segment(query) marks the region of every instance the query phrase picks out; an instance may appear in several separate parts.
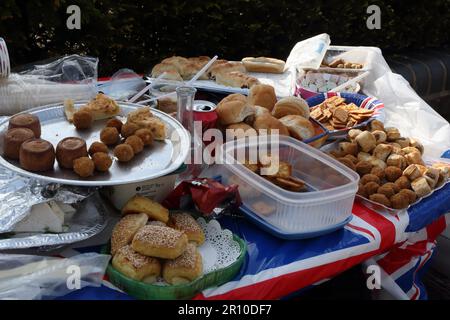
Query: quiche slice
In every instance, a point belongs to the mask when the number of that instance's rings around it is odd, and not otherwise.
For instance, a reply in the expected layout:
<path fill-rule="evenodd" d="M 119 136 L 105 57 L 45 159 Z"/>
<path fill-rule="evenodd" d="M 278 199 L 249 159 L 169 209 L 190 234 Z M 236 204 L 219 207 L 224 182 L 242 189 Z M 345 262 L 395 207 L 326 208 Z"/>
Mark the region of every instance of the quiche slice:
<path fill-rule="evenodd" d="M 160 119 L 154 116 L 151 112 L 149 107 L 143 107 L 129 113 L 127 117 L 127 122 L 134 123 L 140 128 L 144 128 L 148 129 L 152 132 L 154 140 L 165 140 L 167 135 L 166 130 L 166 126 L 164 122 Z"/>
<path fill-rule="evenodd" d="M 94 120 L 98 120 L 110 118 L 119 115 L 120 111 L 120 107 L 115 101 L 104 94 L 100 93 L 92 100 L 86 105 L 79 109 L 82 110 L 89 111 L 93 116 Z"/>

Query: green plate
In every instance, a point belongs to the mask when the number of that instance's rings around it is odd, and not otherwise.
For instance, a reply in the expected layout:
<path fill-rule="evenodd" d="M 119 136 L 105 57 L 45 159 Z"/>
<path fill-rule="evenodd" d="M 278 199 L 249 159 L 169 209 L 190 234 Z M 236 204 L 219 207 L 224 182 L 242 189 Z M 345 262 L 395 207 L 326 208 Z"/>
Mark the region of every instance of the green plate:
<path fill-rule="evenodd" d="M 127 277 L 116 270 L 109 264 L 106 271 L 110 282 L 128 294 L 138 299 L 149 300 L 162 300 L 189 299 L 205 289 L 211 287 L 218 286 L 232 280 L 239 271 L 245 259 L 247 248 L 245 241 L 233 234 L 233 240 L 239 243 L 240 249 L 240 254 L 237 260 L 227 267 L 207 273 L 190 283 L 181 285 L 171 285 L 164 286 L 160 285 L 148 284 Z M 109 254 L 110 250 L 110 243 L 102 248 L 102 253 Z"/>

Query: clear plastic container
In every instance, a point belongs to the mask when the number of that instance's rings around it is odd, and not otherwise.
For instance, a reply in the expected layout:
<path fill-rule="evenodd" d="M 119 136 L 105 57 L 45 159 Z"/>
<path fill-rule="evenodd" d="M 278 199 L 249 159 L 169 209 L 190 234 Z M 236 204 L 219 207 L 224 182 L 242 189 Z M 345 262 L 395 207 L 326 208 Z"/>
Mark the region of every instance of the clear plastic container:
<path fill-rule="evenodd" d="M 359 176 L 344 165 L 316 149 L 304 143 L 290 137 L 279 136 L 278 153 L 280 161 L 284 161 L 292 164 L 292 175 L 304 181 L 308 188 L 308 192 L 294 192 L 283 189 L 248 169 L 236 160 L 243 154 L 248 155 L 265 149 L 270 151 L 273 157 L 275 150 L 274 143 L 247 139 L 241 139 L 228 142 L 222 146 L 217 159 L 223 164 L 218 166 L 216 174 L 220 175 L 224 184 L 238 184 L 243 203 L 247 208 L 282 232 L 291 234 L 309 232 L 321 231 L 341 223 L 350 217 L 355 196 L 358 186 Z"/>

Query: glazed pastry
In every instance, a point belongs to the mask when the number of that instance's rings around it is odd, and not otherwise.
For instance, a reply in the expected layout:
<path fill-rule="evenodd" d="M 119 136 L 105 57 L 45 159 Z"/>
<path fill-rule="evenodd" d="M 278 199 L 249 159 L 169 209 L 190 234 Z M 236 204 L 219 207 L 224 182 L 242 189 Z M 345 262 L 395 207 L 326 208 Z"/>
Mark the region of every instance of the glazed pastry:
<path fill-rule="evenodd" d="M 83 178 L 86 178 L 93 175 L 94 174 L 95 166 L 94 162 L 90 158 L 86 156 L 87 157 L 82 157 L 78 158 L 73 161 L 73 169 L 76 174 Z"/>
<path fill-rule="evenodd" d="M 102 152 L 98 152 L 94 154 L 93 153 L 92 158 L 93 162 L 97 171 L 104 172 L 108 171 L 112 164 L 112 160 L 110 156 L 106 153 Z"/>
<path fill-rule="evenodd" d="M 133 148 L 128 144 L 118 144 L 114 149 L 114 155 L 118 160 L 120 162 L 127 162 L 133 159 L 135 154 Z"/>
<path fill-rule="evenodd" d="M 410 146 L 413 147 L 417 148 L 422 155 L 424 151 L 424 148 L 422 144 L 418 141 L 412 138 L 409 138 Z"/>
<path fill-rule="evenodd" d="M 30 129 L 26 128 L 12 128 L 14 129 L 9 129 L 6 133 L 4 137 L 4 155 L 10 159 L 19 160 L 19 154 L 20 148 L 23 142 L 29 139 L 35 138 L 34 132 Z"/>
<path fill-rule="evenodd" d="M 203 269 L 202 258 L 195 245 L 189 243 L 184 253 L 174 260 L 170 260 L 165 262 L 163 268 L 163 277 L 165 281 L 173 285 L 178 285 L 188 283 L 192 281 L 201 276 Z"/>
<path fill-rule="evenodd" d="M 95 153 L 99 152 L 108 153 L 108 148 L 104 143 L 95 141 L 97 142 L 93 142 L 89 148 L 88 152 L 92 157 Z"/>
<path fill-rule="evenodd" d="M 195 242 L 197 246 L 203 244 L 205 240 L 205 236 L 203 230 L 194 218 L 190 214 L 186 213 L 171 213 L 170 216 L 168 225 L 173 228 L 177 230 L 182 231 L 187 235 L 189 241 Z"/>
<path fill-rule="evenodd" d="M 373 151 L 373 155 L 374 157 L 383 161 L 387 161 L 386 160 L 390 154 L 393 148 L 391 145 L 385 144 L 378 144 Z"/>
<path fill-rule="evenodd" d="M 112 260 L 112 266 L 124 275 L 132 279 L 146 283 L 154 283 L 161 274 L 161 265 L 158 259 L 142 255 L 133 250 L 129 244 L 120 248 L 114 256 Z"/>
<path fill-rule="evenodd" d="M 138 136 L 141 139 L 145 146 L 148 146 L 152 144 L 153 142 L 153 136 L 152 132 L 148 129 L 142 128 L 144 129 L 139 129 L 134 132 L 134 135 Z"/>
<path fill-rule="evenodd" d="M 80 111 L 76 111 L 73 115 L 73 123 L 76 128 L 80 130 L 88 129 L 92 127 L 93 123 L 94 120 L 92 115 L 89 111 L 85 110 L 78 110 Z"/>
<path fill-rule="evenodd" d="M 288 115 L 278 119 L 288 130 L 291 136 L 299 140 L 306 140 L 311 138 L 315 135 L 315 131 L 314 127 L 311 122 L 307 119 L 299 115 Z"/>
<path fill-rule="evenodd" d="M 420 153 L 420 152 L 417 148 L 410 146 L 406 146 L 408 147 L 402 147 L 402 152 L 403 150 L 404 154 L 410 154 L 408 153 L 416 152 Z"/>
<path fill-rule="evenodd" d="M 424 177 L 420 177 L 411 182 L 411 187 L 417 195 L 418 197 L 422 197 L 428 195 L 432 191 L 427 181 Z"/>
<path fill-rule="evenodd" d="M 88 155 L 86 143 L 83 139 L 76 137 L 67 137 L 59 142 L 56 148 L 56 158 L 60 167 L 68 169 L 73 169 L 73 161 L 78 158 L 83 157 L 87 157 Z"/>
<path fill-rule="evenodd" d="M 185 251 L 188 244 L 188 238 L 183 232 L 167 227 L 151 225 L 145 225 L 136 233 L 132 241 L 132 248 L 139 253 L 147 256 L 151 256 L 166 259 L 174 259 L 180 256 Z"/>
<path fill-rule="evenodd" d="M 9 124 L 8 129 L 17 128 L 27 128 L 33 131 L 34 135 L 36 138 L 40 138 L 41 134 L 41 127 L 39 119 L 37 116 L 30 114 L 26 113 L 24 114 L 19 114 L 14 116 L 9 120 Z"/>
<path fill-rule="evenodd" d="M 19 153 L 19 158 L 20 166 L 24 169 L 29 171 L 38 172 L 45 171 L 53 169 L 55 158 L 55 151 L 53 145 L 49 142 L 42 139 L 34 138 L 26 141 L 21 145 Z"/>
<path fill-rule="evenodd" d="M 141 138 L 140 138 L 136 135 L 131 135 L 133 136 L 129 136 L 125 141 L 125 144 L 127 144 L 131 146 L 133 148 L 134 154 L 138 154 L 138 153 L 142 152 L 143 148 L 144 148 L 144 144 Z"/>
<path fill-rule="evenodd" d="M 376 145 L 376 140 L 374 136 L 371 132 L 367 131 L 364 131 L 358 135 L 355 139 L 358 144 L 361 148 L 362 151 L 367 152 L 371 151 Z"/>
<path fill-rule="evenodd" d="M 138 213 L 136 214 L 131 214 L 127 215 L 120 220 L 115 226 L 112 232 L 111 241 L 111 254 L 114 255 L 120 248 L 130 244 L 134 236 L 141 227 L 145 226 L 148 220 L 148 216 L 144 213 Z"/>
<path fill-rule="evenodd" d="M 298 97 L 291 96 L 293 97 L 287 97 L 283 98 L 276 102 L 272 111 L 272 115 L 278 119 L 288 115 L 299 115 L 307 119 L 310 117 L 310 112 L 309 107 L 306 101 Z"/>
<path fill-rule="evenodd" d="M 169 211 L 159 203 L 152 200 L 148 198 L 142 196 L 136 195 L 128 201 L 125 205 L 122 210 L 122 214 L 141 213 L 141 212 L 147 214 L 150 219 L 161 221 L 167 223 L 169 219 Z"/>
<path fill-rule="evenodd" d="M 118 130 L 114 127 L 105 127 L 100 133 L 100 139 L 104 144 L 109 145 L 113 145 L 118 143 L 120 139 L 120 138 Z"/>

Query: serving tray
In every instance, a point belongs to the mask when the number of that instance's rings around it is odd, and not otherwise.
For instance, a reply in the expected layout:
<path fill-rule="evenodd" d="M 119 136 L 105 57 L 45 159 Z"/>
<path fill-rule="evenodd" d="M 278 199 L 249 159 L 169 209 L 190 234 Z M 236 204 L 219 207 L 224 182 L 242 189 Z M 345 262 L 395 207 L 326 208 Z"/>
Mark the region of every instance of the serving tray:
<path fill-rule="evenodd" d="M 108 172 L 102 173 L 97 172 L 91 177 L 82 179 L 71 170 L 60 168 L 55 160 L 54 170 L 37 173 L 27 171 L 21 168 L 18 161 L 8 159 L 3 157 L 4 143 L 4 136 L 8 129 L 8 117 L 0 122 L 0 165 L 25 176 L 51 182 L 71 185 L 94 186 L 118 185 L 150 180 L 168 174 L 178 169 L 184 162 L 189 152 L 190 136 L 186 129 L 174 118 L 156 109 L 152 109 L 153 115 L 161 119 L 166 125 L 168 138 L 164 141 L 154 141 L 153 145 L 146 148 L 132 160 L 126 163 L 121 163 L 114 161 Z M 107 120 L 95 121 L 93 127 L 87 130 L 77 130 L 65 117 L 63 104 L 54 104 L 28 110 L 22 113 L 29 113 L 37 116 L 41 123 L 41 138 L 47 140 L 53 144 L 55 148 L 59 141 L 66 137 L 79 137 L 85 140 L 88 146 L 95 141 L 100 141 L 100 132 L 105 126 Z M 137 104 L 122 102 L 118 102 L 121 112 L 118 118 L 124 121 L 128 113 L 143 106 Z M 87 101 L 80 101 L 75 103 L 75 107 L 77 108 L 87 103 Z"/>

